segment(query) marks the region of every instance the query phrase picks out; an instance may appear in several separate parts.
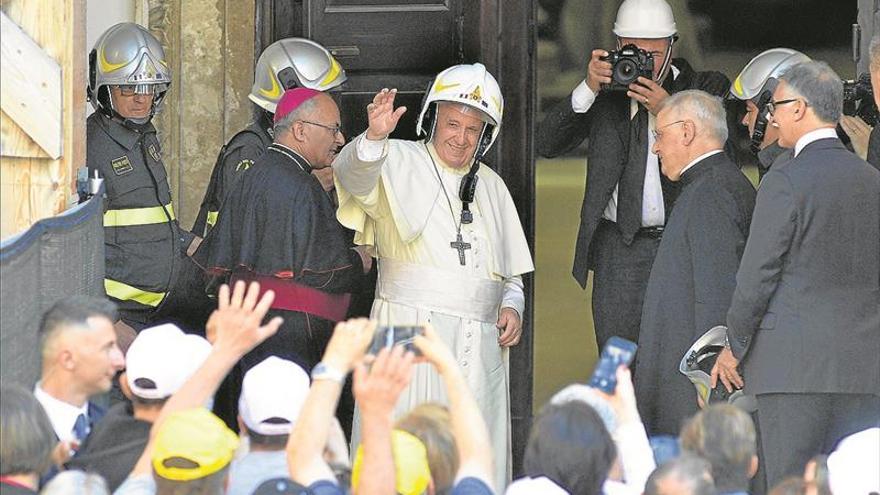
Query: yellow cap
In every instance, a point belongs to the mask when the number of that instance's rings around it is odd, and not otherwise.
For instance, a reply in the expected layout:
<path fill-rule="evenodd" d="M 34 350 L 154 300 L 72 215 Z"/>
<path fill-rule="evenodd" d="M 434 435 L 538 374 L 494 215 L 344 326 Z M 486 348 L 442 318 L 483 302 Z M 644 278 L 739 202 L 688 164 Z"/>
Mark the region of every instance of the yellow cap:
<path fill-rule="evenodd" d="M 230 462 L 239 443 L 238 437 L 216 416 L 204 408 L 197 408 L 172 414 L 162 424 L 156 436 L 152 462 L 155 472 L 162 478 L 175 481 L 190 481 L 206 477 L 221 470 Z M 182 459 L 182 462 L 175 462 L 171 459 Z"/>
<path fill-rule="evenodd" d="M 401 430 L 392 430 L 392 454 L 394 459 L 396 479 L 396 492 L 401 495 L 422 495 L 428 487 L 431 477 L 426 448 L 416 436 Z M 356 488 L 359 483 L 363 462 L 363 444 L 357 450 L 352 473 L 352 486 Z"/>

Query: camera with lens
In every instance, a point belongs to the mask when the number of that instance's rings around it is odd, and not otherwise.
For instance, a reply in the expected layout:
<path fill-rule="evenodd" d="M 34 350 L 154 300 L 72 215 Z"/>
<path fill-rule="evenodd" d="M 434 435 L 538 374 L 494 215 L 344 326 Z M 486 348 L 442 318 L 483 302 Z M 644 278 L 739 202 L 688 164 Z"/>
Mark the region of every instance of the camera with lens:
<path fill-rule="evenodd" d="M 628 44 L 615 51 L 610 51 L 606 57 L 602 57 L 601 60 L 611 63 L 612 67 L 612 82 L 609 84 L 603 84 L 602 89 L 612 91 L 627 91 L 630 84 L 636 82 L 639 77 L 652 78 L 654 70 L 654 60 L 652 55 L 645 50 L 639 48 L 633 44 Z"/>
<path fill-rule="evenodd" d="M 876 126 L 878 122 L 878 110 L 874 102 L 870 74 L 864 73 L 854 80 L 843 80 L 843 111 L 844 115 L 861 117 L 869 126 Z"/>

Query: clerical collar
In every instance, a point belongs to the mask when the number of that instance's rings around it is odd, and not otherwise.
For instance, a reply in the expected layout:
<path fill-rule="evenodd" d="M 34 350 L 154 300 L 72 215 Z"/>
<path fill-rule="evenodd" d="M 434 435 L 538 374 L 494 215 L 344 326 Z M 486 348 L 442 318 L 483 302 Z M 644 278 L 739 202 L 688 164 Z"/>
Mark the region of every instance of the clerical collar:
<path fill-rule="evenodd" d="M 693 160 L 681 170 L 680 176 L 684 175 L 687 171 L 702 161 L 709 157 L 724 151 L 721 149 L 717 149 L 703 154 L 699 156 Z"/>
<path fill-rule="evenodd" d="M 276 142 L 274 142 L 267 147 L 267 149 L 281 154 L 287 157 L 296 163 L 303 172 L 307 173 L 311 173 L 312 168 L 308 160 L 296 151 L 288 147 Z"/>
<path fill-rule="evenodd" d="M 467 174 L 470 168 L 469 166 L 464 166 L 457 168 L 452 167 L 447 164 L 442 158 L 440 158 L 432 142 L 426 142 L 426 147 L 429 153 L 434 160 L 434 161 L 438 166 L 446 171 L 459 176 L 463 176 Z"/>

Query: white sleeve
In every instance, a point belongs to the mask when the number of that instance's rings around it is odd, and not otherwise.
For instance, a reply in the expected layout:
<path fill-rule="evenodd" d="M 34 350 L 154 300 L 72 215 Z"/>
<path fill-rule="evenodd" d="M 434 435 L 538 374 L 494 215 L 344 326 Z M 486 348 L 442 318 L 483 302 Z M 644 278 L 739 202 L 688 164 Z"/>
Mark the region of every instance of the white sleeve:
<path fill-rule="evenodd" d="M 572 108 L 575 113 L 585 113 L 590 109 L 596 98 L 596 94 L 587 85 L 584 79 L 573 91 L 571 96 Z"/>
<path fill-rule="evenodd" d="M 504 279 L 501 308 L 511 308 L 518 312 L 521 320 L 525 307 L 524 287 L 521 276 L 516 276 Z"/>
<path fill-rule="evenodd" d="M 387 138 L 380 140 L 370 140 L 364 135 L 358 139 L 356 144 L 357 148 L 357 156 L 361 161 L 370 162 L 379 160 L 383 155 L 387 142 Z"/>
<path fill-rule="evenodd" d="M 638 489 L 639 491 L 643 490 L 647 479 L 656 467 L 651 447 L 643 424 L 639 421 L 627 421 L 619 425 L 614 434 L 615 442 L 622 467 L 626 486 Z"/>

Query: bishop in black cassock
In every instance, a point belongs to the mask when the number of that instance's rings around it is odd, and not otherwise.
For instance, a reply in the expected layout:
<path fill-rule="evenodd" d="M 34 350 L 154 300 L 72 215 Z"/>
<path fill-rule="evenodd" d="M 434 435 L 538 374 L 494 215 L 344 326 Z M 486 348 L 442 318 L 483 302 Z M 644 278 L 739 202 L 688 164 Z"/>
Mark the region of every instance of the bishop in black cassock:
<path fill-rule="evenodd" d="M 681 192 L 672 211 L 651 270 L 643 308 L 636 369 L 636 392 L 641 415 L 649 434 L 678 434 L 683 421 L 698 410 L 696 391 L 690 381 L 678 371 L 680 361 L 689 347 L 704 333 L 714 326 L 724 324 L 735 285 L 735 276 L 745 244 L 755 202 L 755 190 L 748 180 L 722 150 L 724 139 L 709 140 L 706 123 L 687 113 L 687 98 L 696 98 L 706 105 L 716 104 L 715 109 L 723 120 L 724 114 L 721 103 L 702 92 L 688 90 L 681 97 L 675 96 L 658 116 L 656 152 L 660 155 L 663 173 L 672 180 L 679 180 Z"/>

